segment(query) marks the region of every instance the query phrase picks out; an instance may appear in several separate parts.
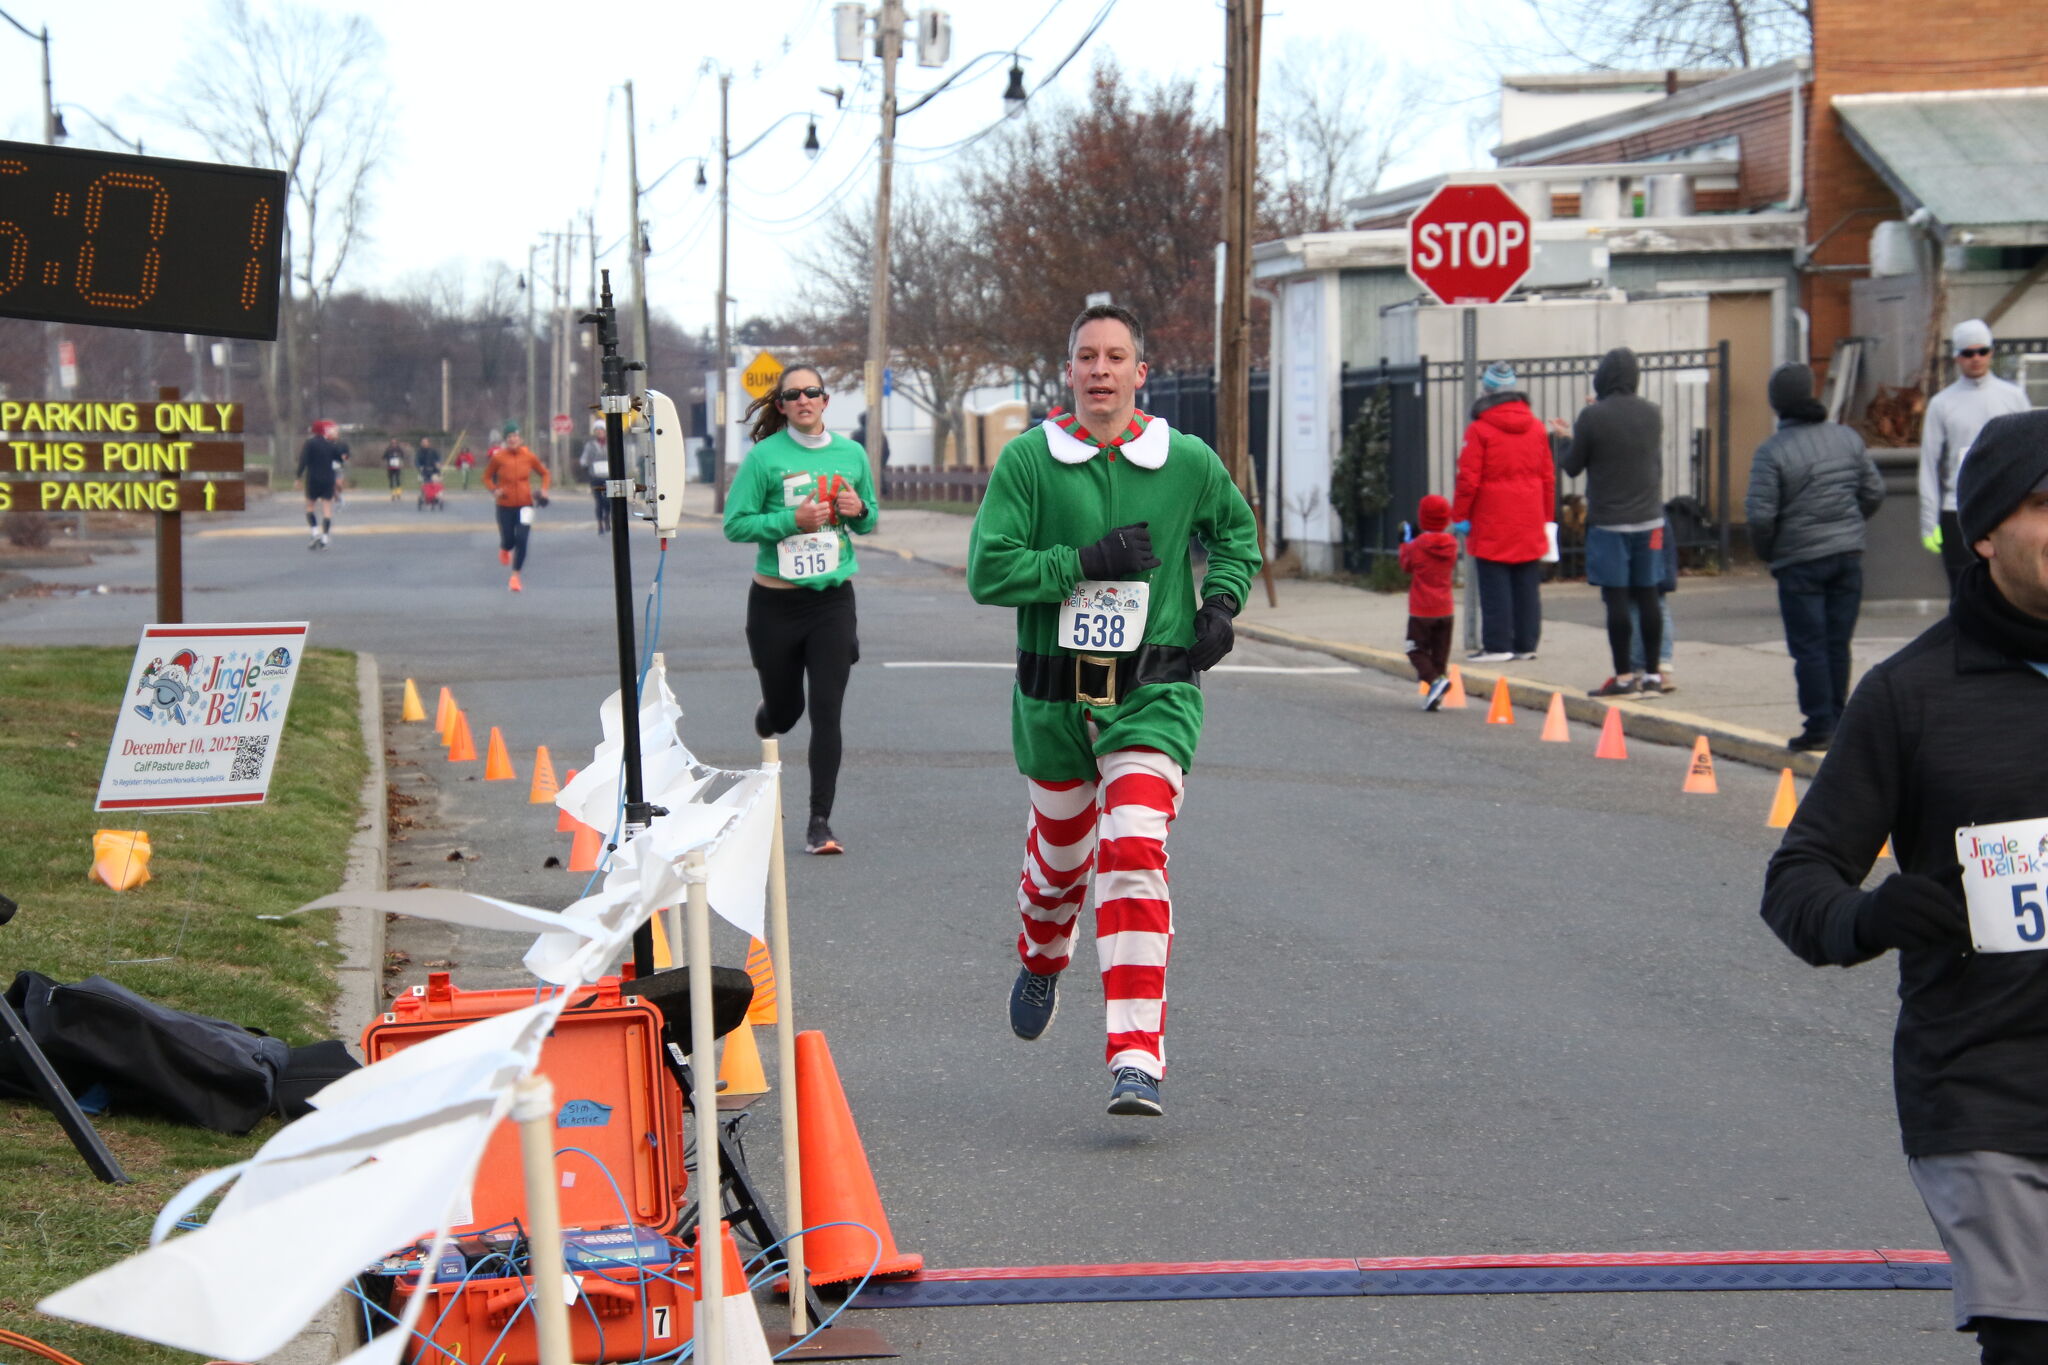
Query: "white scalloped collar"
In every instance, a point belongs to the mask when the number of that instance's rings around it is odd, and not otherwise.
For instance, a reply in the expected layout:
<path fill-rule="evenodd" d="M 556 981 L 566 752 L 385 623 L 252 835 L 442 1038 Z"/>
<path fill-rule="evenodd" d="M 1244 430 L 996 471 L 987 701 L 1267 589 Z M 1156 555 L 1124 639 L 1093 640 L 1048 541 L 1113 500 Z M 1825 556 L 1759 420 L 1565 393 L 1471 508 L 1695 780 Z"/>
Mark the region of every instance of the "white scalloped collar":
<path fill-rule="evenodd" d="M 1133 464 L 1147 470 L 1159 469 L 1167 460 L 1171 432 L 1168 423 L 1160 417 L 1151 416 L 1145 430 L 1134 440 L 1117 447 L 1118 451 Z M 1101 449 L 1095 444 L 1077 439 L 1048 418 L 1042 422 L 1051 454 L 1058 462 L 1071 465 L 1085 463 Z"/>

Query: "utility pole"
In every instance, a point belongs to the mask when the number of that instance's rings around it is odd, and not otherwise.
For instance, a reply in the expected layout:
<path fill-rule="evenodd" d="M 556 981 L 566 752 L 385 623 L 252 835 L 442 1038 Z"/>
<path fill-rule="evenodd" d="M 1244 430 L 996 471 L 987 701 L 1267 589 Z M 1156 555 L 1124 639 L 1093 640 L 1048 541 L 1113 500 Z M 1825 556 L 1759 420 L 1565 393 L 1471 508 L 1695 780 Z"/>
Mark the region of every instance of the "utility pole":
<path fill-rule="evenodd" d="M 531 443 L 535 430 L 535 365 L 534 302 L 537 285 L 535 266 L 539 244 L 535 243 L 529 247 L 529 264 L 525 279 L 527 300 L 525 336 L 525 364 L 526 373 L 524 423 L 522 430 L 527 441 Z"/>
<path fill-rule="evenodd" d="M 642 368 L 648 364 L 650 319 L 646 290 L 645 259 L 646 252 L 640 209 L 640 184 L 637 167 L 637 132 L 632 81 L 624 82 L 628 137 L 629 202 L 629 257 L 634 293 L 634 359 Z M 626 376 L 636 392 L 644 387 L 644 372 L 629 369 Z"/>
<path fill-rule="evenodd" d="M 897 113 L 896 65 L 901 55 L 905 19 L 900 0 L 881 0 L 876 22 L 883 72 L 878 188 L 873 239 L 868 351 L 865 379 L 867 409 L 866 444 L 872 482 L 879 497 L 882 486 L 881 454 L 884 441 L 883 372 L 888 363 L 888 309 L 890 290 L 890 220 L 894 133 Z"/>
<path fill-rule="evenodd" d="M 1263 537 L 1263 519 L 1257 515 L 1259 498 L 1249 454 L 1250 408 L 1250 301 L 1252 213 L 1256 179 L 1258 79 L 1263 0 L 1225 0 L 1226 30 L 1225 103 L 1227 158 L 1224 206 L 1224 256 L 1218 317 L 1217 434 L 1219 451 L 1231 475 L 1252 506 Z M 1276 604 L 1276 592 L 1268 566 L 1264 574 L 1269 604 Z M 1269 402 L 1279 401 L 1277 381 L 1269 375 Z"/>
<path fill-rule="evenodd" d="M 731 351 L 728 329 L 729 193 L 730 142 L 729 137 L 729 104 L 730 72 L 719 71 L 720 114 L 719 135 L 719 269 L 716 302 L 717 393 L 707 396 L 707 420 L 714 424 L 715 448 L 714 510 L 722 513 L 725 506 L 730 418 L 727 408 Z"/>

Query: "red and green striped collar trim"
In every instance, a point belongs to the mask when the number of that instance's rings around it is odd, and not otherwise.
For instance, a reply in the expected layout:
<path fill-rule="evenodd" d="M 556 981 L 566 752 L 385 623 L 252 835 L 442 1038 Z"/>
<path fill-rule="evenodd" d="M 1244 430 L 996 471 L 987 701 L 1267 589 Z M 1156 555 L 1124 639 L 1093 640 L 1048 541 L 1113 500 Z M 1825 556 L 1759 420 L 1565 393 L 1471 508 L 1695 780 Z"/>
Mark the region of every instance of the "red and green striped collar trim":
<path fill-rule="evenodd" d="M 1076 414 L 1061 408 L 1054 408 L 1048 412 L 1047 418 L 1071 437 L 1097 448 L 1112 451 L 1138 438 L 1152 421 L 1151 415 L 1136 410 L 1130 422 L 1117 437 L 1106 443 L 1097 440 L 1088 430 Z"/>

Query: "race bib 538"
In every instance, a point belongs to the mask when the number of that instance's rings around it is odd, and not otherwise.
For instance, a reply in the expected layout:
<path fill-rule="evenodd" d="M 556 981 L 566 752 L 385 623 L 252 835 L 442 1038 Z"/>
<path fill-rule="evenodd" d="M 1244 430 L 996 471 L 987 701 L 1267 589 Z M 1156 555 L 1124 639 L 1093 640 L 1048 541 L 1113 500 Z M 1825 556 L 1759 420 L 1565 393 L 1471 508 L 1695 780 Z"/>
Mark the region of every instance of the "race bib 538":
<path fill-rule="evenodd" d="M 1063 603 L 1059 620 L 1059 643 L 1065 650 L 1082 653 L 1119 654 L 1135 651 L 1143 641 L 1148 609 L 1148 585 L 1142 581 L 1110 581 L 1082 580 Z"/>

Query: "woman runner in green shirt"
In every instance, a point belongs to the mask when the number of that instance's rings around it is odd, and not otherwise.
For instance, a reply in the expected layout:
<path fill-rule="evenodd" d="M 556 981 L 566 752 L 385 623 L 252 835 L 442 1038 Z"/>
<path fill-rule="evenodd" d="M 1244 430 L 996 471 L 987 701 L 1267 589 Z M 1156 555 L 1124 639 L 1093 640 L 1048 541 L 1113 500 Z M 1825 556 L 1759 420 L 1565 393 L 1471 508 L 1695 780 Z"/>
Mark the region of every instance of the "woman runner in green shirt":
<path fill-rule="evenodd" d="M 723 528 L 729 541 L 758 545 L 745 632 L 764 698 L 755 714 L 755 732 L 764 738 L 790 731 L 806 710 L 806 677 L 811 721 L 810 810 L 805 849 L 810 854 L 839 854 L 845 850 L 829 827 L 842 751 L 841 708 L 851 666 L 858 660 L 857 620 L 851 577 L 858 570 L 850 533 L 869 534 L 877 523 L 876 501 L 864 450 L 849 439 L 827 432 L 823 418 L 830 399 L 818 369 L 792 364 L 746 413 L 753 442 L 729 490 Z"/>

